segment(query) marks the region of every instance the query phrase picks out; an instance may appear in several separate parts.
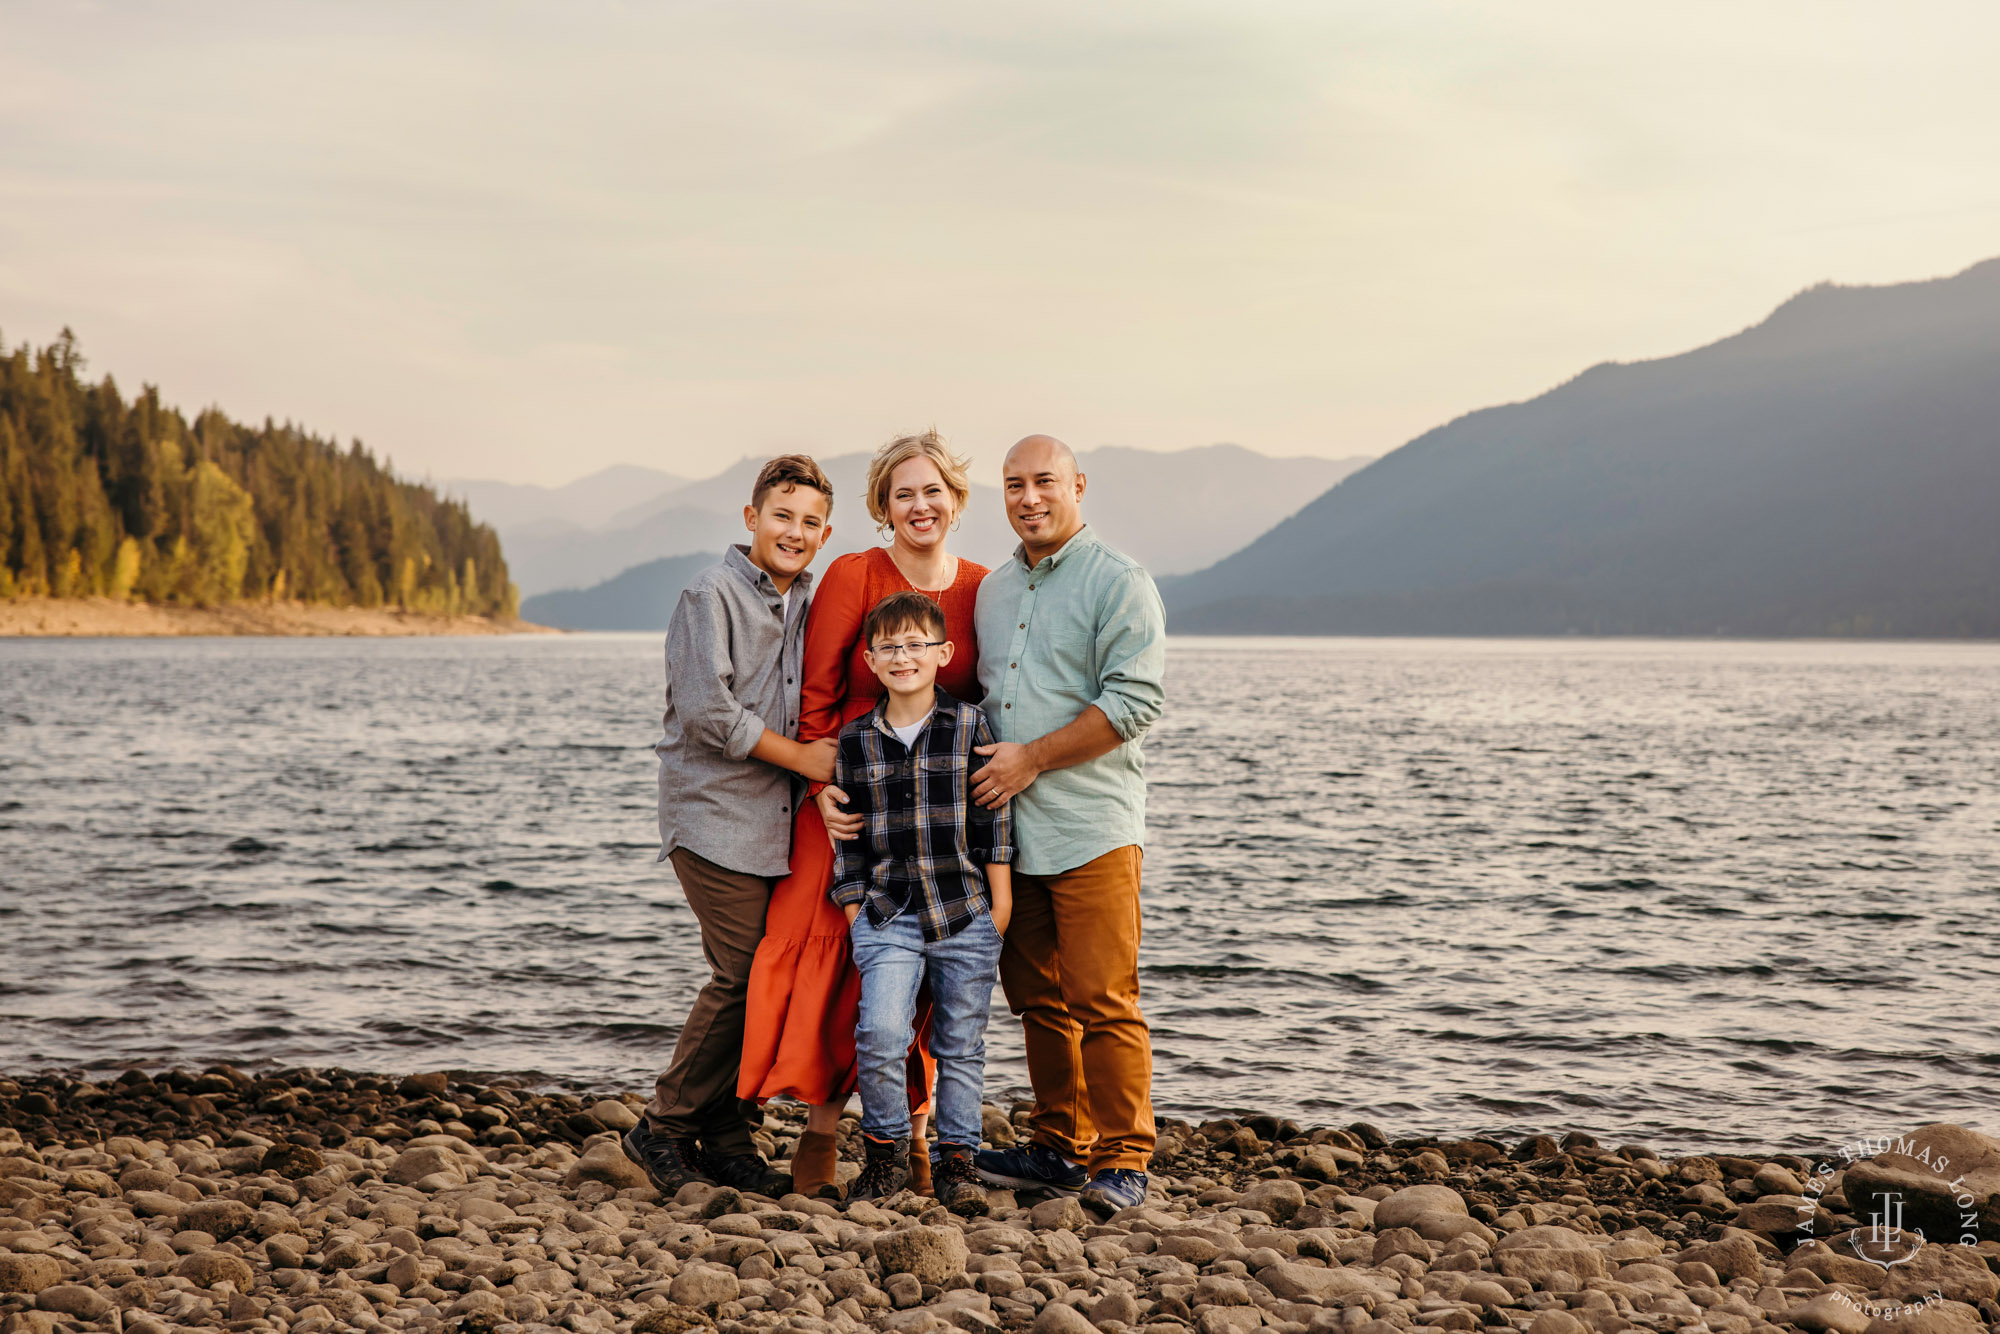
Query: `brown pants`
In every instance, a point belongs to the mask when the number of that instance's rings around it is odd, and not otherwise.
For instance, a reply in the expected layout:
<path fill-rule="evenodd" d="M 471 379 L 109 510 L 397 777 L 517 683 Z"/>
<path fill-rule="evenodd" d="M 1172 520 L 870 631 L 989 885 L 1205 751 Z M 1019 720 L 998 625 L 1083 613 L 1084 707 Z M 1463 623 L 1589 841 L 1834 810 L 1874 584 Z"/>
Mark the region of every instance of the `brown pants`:
<path fill-rule="evenodd" d="M 712 977 L 699 992 L 679 1036 L 671 1064 L 658 1079 L 647 1117 L 659 1132 L 675 1138 L 698 1138 L 706 1149 L 726 1155 L 755 1153 L 751 1129 L 763 1123 L 759 1105 L 736 1096 L 744 1033 L 747 992 L 756 947 L 763 936 L 772 880 L 723 868 L 687 850 L 678 847 L 669 854 L 679 882 L 700 926 L 703 951 Z"/>
<path fill-rule="evenodd" d="M 1157 1135 L 1150 1097 L 1152 1066 L 1149 1030 L 1140 1008 L 1137 968 L 1141 929 L 1140 898 L 1141 848 L 1129 844 L 1056 876 L 1013 876 L 1014 911 L 1000 962 L 1001 981 L 1011 1010 L 1024 1020 L 1027 1061 L 1037 1104 L 1030 1118 L 1030 1139 L 1085 1164 L 1094 1173 L 1110 1167 L 1146 1171 Z"/>

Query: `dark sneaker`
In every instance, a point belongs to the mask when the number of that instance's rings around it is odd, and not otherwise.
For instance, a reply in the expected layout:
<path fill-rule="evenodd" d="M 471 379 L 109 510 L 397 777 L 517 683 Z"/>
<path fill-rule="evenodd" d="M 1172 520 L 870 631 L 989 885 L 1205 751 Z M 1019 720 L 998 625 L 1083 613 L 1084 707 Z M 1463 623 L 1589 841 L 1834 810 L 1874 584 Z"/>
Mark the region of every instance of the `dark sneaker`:
<path fill-rule="evenodd" d="M 655 1132 L 648 1119 L 642 1116 L 622 1138 L 622 1147 L 628 1158 L 643 1169 L 657 1191 L 669 1199 L 689 1182 L 714 1183 L 704 1170 L 701 1156 L 694 1139 L 666 1137 Z"/>
<path fill-rule="evenodd" d="M 1106 1169 L 1095 1174 L 1079 1194 L 1079 1202 L 1102 1218 L 1108 1218 L 1122 1209 L 1143 1204 L 1147 1196 L 1148 1178 L 1147 1173 L 1126 1169 Z"/>
<path fill-rule="evenodd" d="M 983 1217 L 990 1211 L 986 1188 L 973 1163 L 973 1150 L 966 1145 L 943 1146 L 933 1164 L 933 1182 L 935 1196 L 949 1211 L 962 1217 Z"/>
<path fill-rule="evenodd" d="M 974 1163 L 978 1176 L 991 1185 L 1005 1188 L 1041 1190 L 1061 1195 L 1074 1195 L 1090 1178 L 1082 1166 L 1071 1162 L 1054 1150 L 1038 1144 L 1032 1144 L 1024 1148 L 976 1151 L 974 1155 Z"/>
<path fill-rule="evenodd" d="M 863 1135 L 866 1157 L 862 1171 L 849 1188 L 848 1200 L 872 1200 L 889 1198 L 906 1189 L 909 1179 L 908 1159 L 911 1143 L 908 1137 L 893 1141 L 882 1141 Z"/>
<path fill-rule="evenodd" d="M 788 1175 L 774 1169 L 766 1159 L 755 1153 L 728 1155 L 710 1152 L 703 1156 L 710 1180 L 719 1185 L 731 1187 L 742 1193 L 762 1195 L 775 1200 L 790 1192 L 791 1181 Z"/>

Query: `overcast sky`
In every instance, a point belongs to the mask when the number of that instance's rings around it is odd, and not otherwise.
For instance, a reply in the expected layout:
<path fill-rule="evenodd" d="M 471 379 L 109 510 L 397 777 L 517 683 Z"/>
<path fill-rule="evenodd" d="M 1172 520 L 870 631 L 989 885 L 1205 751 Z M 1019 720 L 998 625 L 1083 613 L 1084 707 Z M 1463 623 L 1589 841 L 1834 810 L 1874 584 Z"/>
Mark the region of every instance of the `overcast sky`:
<path fill-rule="evenodd" d="M 0 0 L 0 333 L 10 345 L 74 327 L 95 370 L 160 385 L 169 400 L 361 438 L 411 473 L 557 483 L 617 461 L 703 475 L 753 451 L 849 452 L 930 422 L 988 460 L 1020 433 L 1169 450 L 1229 439 L 1271 453 L 1378 454 L 1465 410 L 1533 395 L 1597 361 L 1666 355 L 1735 331 L 1813 281 L 1884 282 L 1944 275 L 1999 252 L 2000 5 L 1828 1 L 1630 5 L 1588 0 L 1025 3 L 70 3 Z"/>

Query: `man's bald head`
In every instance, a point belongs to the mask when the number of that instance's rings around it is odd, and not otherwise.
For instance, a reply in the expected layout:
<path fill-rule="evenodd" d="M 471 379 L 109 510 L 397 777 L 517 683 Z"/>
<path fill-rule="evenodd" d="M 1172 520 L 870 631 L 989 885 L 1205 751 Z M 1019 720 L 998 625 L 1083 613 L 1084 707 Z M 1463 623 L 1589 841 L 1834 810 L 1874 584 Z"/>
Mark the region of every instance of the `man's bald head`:
<path fill-rule="evenodd" d="M 1052 435 L 1036 434 L 1022 438 L 1010 449 L 1003 464 L 1003 491 L 1010 523 L 1022 541 L 1031 564 L 1060 549 L 1083 525 L 1080 507 L 1087 482 L 1070 447 Z"/>
<path fill-rule="evenodd" d="M 1065 469 L 1071 477 L 1078 475 L 1080 470 L 1075 454 L 1067 444 L 1051 435 L 1031 434 L 1016 442 L 1010 449 L 1003 463 L 1003 475 L 1012 472 L 1017 456 L 1022 466 L 1031 468 L 1040 463 L 1053 463 Z"/>

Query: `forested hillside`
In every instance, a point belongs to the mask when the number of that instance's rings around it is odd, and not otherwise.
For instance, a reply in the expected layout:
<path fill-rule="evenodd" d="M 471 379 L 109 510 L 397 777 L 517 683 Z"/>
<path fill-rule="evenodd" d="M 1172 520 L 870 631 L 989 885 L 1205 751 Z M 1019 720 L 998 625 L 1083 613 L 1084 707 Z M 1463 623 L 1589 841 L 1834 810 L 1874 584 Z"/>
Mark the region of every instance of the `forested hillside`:
<path fill-rule="evenodd" d="M 243 426 L 211 408 L 189 422 L 149 386 L 127 402 L 109 376 L 92 384 L 68 330 L 56 343 L 39 350 L 23 346 L 0 358 L 0 597 L 90 595 L 203 605 L 278 598 L 338 606 L 391 606 L 432 613 L 514 616 L 517 601 L 495 532 L 473 520 L 465 505 L 397 477 L 357 442 L 345 449 L 290 425 Z"/>

